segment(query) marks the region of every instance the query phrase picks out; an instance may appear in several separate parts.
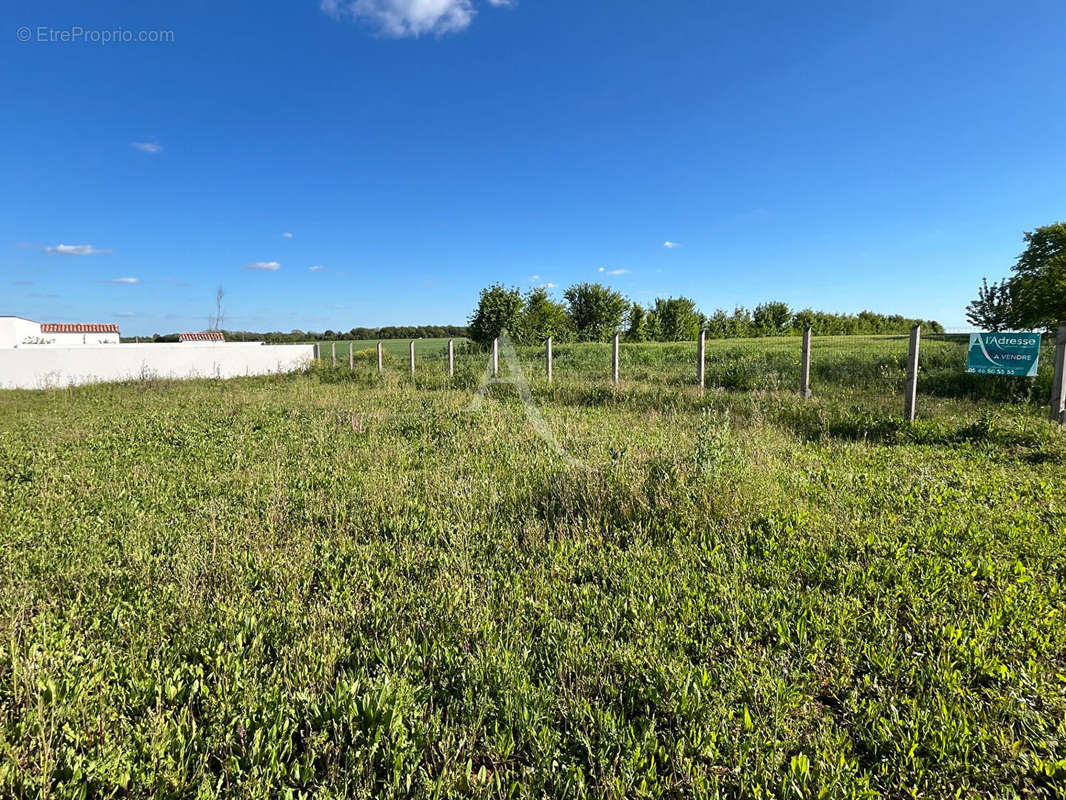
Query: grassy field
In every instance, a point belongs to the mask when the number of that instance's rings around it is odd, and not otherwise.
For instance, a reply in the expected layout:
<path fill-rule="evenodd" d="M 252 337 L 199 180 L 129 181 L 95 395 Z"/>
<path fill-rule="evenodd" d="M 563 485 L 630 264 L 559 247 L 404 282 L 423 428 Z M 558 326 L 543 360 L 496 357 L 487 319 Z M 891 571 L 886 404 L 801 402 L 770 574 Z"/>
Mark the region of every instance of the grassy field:
<path fill-rule="evenodd" d="M 368 359 L 352 371 L 321 364 L 308 374 L 227 381 L 153 382 L 0 395 L 0 795 L 18 797 L 605 797 L 1050 798 L 1066 792 L 1066 435 L 1047 421 L 1040 388 L 1048 383 L 965 376 L 956 342 L 926 343 L 918 423 L 900 421 L 904 341 L 840 341 L 816 351 L 813 400 L 795 396 L 798 342 L 713 343 L 708 370 L 712 391 L 694 391 L 691 344 L 624 348 L 622 387 L 609 387 L 609 348 L 593 345 L 557 347 L 556 384 L 543 383 L 537 350 L 520 351 L 540 413 L 577 464 L 564 461 L 535 433 L 512 387 L 496 386 L 478 411 L 469 409 L 485 357 L 463 353 L 452 381 L 431 352 L 413 380 L 398 366 L 380 379 Z"/>
<path fill-rule="evenodd" d="M 350 351 L 354 351 L 364 362 L 376 364 L 376 352 L 377 340 L 341 340 L 336 342 L 319 342 L 321 359 L 326 360 L 331 359 L 331 345 L 335 344 L 338 358 L 347 363 Z M 444 338 L 415 339 L 416 359 L 426 357 L 435 358 L 446 352 L 448 339 Z M 389 339 L 382 341 L 384 358 L 396 363 L 405 362 L 409 357 L 410 340 Z M 463 348 L 467 340 L 462 338 L 455 338 L 455 348 Z"/>

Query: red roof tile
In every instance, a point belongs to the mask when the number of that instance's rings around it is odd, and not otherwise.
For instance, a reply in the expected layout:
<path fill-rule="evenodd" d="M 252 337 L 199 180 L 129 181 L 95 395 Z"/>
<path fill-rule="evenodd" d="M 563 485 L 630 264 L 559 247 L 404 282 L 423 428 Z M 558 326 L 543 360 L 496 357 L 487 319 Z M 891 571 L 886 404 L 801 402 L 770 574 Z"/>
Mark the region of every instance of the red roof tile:
<path fill-rule="evenodd" d="M 183 333 L 179 335 L 179 342 L 205 341 L 214 341 L 225 342 L 223 332 L 217 331 L 206 331 L 204 332 Z"/>
<path fill-rule="evenodd" d="M 119 328 L 117 324 L 84 324 L 62 323 L 41 323 L 40 328 L 42 333 L 119 333 Z"/>

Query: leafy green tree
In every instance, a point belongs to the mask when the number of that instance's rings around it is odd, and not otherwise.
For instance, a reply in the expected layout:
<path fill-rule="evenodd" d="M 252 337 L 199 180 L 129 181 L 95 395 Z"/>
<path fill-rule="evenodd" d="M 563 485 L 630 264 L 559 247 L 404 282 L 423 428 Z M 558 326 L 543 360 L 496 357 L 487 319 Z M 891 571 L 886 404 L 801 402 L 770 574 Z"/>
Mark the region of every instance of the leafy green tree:
<path fill-rule="evenodd" d="M 788 305 L 783 302 L 772 301 L 758 305 L 754 310 L 753 319 L 756 335 L 763 336 L 774 336 L 787 334 L 791 328 L 792 312 Z"/>
<path fill-rule="evenodd" d="M 734 311 L 729 323 L 729 329 L 728 336 L 740 338 L 754 336 L 755 334 L 754 322 L 750 313 L 744 306 L 737 306 Z"/>
<path fill-rule="evenodd" d="M 482 346 L 487 346 L 505 330 L 513 329 L 523 307 L 523 301 L 520 289 L 516 288 L 508 289 L 498 283 L 484 289 L 480 293 L 478 307 L 470 318 L 469 335 L 474 342 Z"/>
<path fill-rule="evenodd" d="M 707 319 L 706 323 L 707 335 L 711 338 L 725 338 L 730 335 L 730 317 L 724 310 L 719 308 Z"/>
<path fill-rule="evenodd" d="M 697 309 L 694 301 L 685 297 L 663 299 L 657 297 L 652 313 L 656 319 L 658 340 L 671 342 L 696 340 L 704 321 L 703 315 Z"/>
<path fill-rule="evenodd" d="M 605 286 L 598 284 L 583 283 L 574 285 L 568 288 L 564 295 L 568 303 L 569 312 L 577 337 L 581 341 L 606 341 L 621 328 L 629 303 L 623 295 Z"/>
<path fill-rule="evenodd" d="M 1009 326 L 1021 329 L 1051 329 L 1066 319 L 1066 223 L 1059 222 L 1025 233 L 1026 249 L 1019 257 L 1013 269 L 1014 275 L 1009 279 L 1010 311 L 1008 316 Z"/>
<path fill-rule="evenodd" d="M 634 302 L 630 307 L 628 314 L 627 327 L 624 339 L 628 342 L 644 342 L 649 340 L 649 314 L 647 310 L 638 303 Z"/>
<path fill-rule="evenodd" d="M 798 333 L 802 333 L 806 328 L 811 327 L 817 331 L 818 313 L 809 308 L 795 312 L 793 316 L 792 323 L 793 329 Z"/>
<path fill-rule="evenodd" d="M 552 300 L 547 291 L 542 288 L 534 288 L 527 293 L 524 306 L 515 324 L 515 338 L 520 344 L 531 345 L 541 344 L 550 336 L 557 342 L 569 342 L 572 337 L 572 325 L 566 307 L 561 303 Z"/>
<path fill-rule="evenodd" d="M 967 306 L 966 315 L 968 321 L 973 325 L 984 330 L 995 332 L 1001 331 L 1010 327 L 1012 318 L 1012 303 L 1010 282 L 1005 279 L 997 283 L 989 285 L 987 278 L 983 278 L 981 286 L 978 290 L 978 297 Z"/>

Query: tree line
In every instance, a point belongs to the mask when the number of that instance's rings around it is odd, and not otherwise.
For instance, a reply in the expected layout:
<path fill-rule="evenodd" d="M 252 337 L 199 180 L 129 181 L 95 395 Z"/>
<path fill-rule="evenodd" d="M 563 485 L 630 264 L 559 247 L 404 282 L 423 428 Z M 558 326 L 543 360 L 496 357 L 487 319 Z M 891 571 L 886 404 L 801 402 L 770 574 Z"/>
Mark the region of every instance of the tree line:
<path fill-rule="evenodd" d="M 978 290 L 978 297 L 967 306 L 967 318 L 970 323 L 982 329 L 995 332 L 1007 330 L 1051 330 L 1066 320 L 1066 223 L 1059 222 L 1024 233 L 1026 247 L 1013 266 L 1011 275 L 994 284 L 984 278 Z"/>
<path fill-rule="evenodd" d="M 296 330 L 280 332 L 223 331 L 224 338 L 231 342 L 246 342 L 261 341 L 273 344 L 286 344 L 316 341 L 381 340 L 394 339 L 467 338 L 469 329 L 465 326 L 439 325 L 421 325 L 417 326 L 388 326 L 379 328 L 361 327 L 353 328 L 346 332 L 330 330 L 319 332 Z M 157 333 L 150 337 L 123 337 L 123 341 L 148 341 L 161 343 L 178 342 L 180 334 L 174 333 L 161 335 Z"/>
<path fill-rule="evenodd" d="M 523 293 L 521 289 L 497 283 L 481 290 L 477 307 L 470 317 L 469 339 L 486 346 L 506 329 L 516 344 L 538 345 L 550 336 L 557 342 L 605 342 L 618 333 L 628 342 L 671 342 L 696 340 L 701 329 L 711 338 L 782 336 L 799 334 L 808 326 L 820 335 L 903 334 L 919 323 L 935 334 L 944 332 L 939 323 L 865 311 L 855 315 L 816 311 L 811 309 L 793 310 L 784 302 L 774 301 L 761 304 L 752 309 L 737 307 L 731 313 L 720 309 L 708 316 L 701 312 L 694 301 L 686 297 L 657 298 L 648 307 L 632 301 L 611 288 L 595 283 L 574 284 L 564 292 L 563 301 L 554 300 L 544 288 L 535 288 Z"/>

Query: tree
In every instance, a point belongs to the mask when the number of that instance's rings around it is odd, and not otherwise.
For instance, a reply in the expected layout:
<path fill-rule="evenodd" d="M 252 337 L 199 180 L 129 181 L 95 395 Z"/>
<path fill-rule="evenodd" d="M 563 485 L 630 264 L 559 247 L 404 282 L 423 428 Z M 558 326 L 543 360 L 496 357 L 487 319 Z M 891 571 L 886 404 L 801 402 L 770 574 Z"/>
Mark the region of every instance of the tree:
<path fill-rule="evenodd" d="M 1009 281 L 1010 307 L 1009 326 L 1021 329 L 1053 329 L 1060 321 L 1066 321 L 1066 223 L 1059 222 L 1025 233 L 1026 249 L 1019 257 L 1013 269 L 1014 274 Z"/>
<path fill-rule="evenodd" d="M 695 340 L 704 322 L 703 316 L 697 309 L 694 301 L 685 297 L 663 299 L 657 297 L 652 313 L 656 320 L 657 338 L 660 341 L 674 342 Z"/>
<path fill-rule="evenodd" d="M 470 338 L 476 343 L 482 346 L 488 346 L 505 331 L 513 328 L 523 306 L 523 302 L 520 289 L 516 288 L 508 289 L 498 283 L 480 291 L 479 305 L 470 319 Z"/>
<path fill-rule="evenodd" d="M 761 336 L 774 336 L 786 334 L 790 330 L 792 319 L 792 311 L 786 303 L 773 301 L 758 305 L 753 312 L 753 319 L 756 335 Z"/>
<path fill-rule="evenodd" d="M 551 336 L 555 342 L 565 342 L 571 338 L 572 326 L 566 307 L 561 303 L 552 300 L 545 288 L 534 288 L 527 293 L 524 306 L 515 324 L 515 339 L 522 345 L 539 345 Z"/>
<path fill-rule="evenodd" d="M 630 307 L 628 312 L 627 327 L 624 339 L 628 342 L 644 342 L 650 340 L 649 331 L 649 314 L 647 310 L 635 301 Z"/>
<path fill-rule="evenodd" d="M 793 316 L 792 323 L 793 328 L 798 332 L 802 332 L 809 327 L 813 329 L 818 333 L 823 335 L 829 332 L 818 329 L 817 325 L 819 314 L 813 310 L 808 308 L 796 312 Z"/>
<path fill-rule="evenodd" d="M 621 328 L 629 303 L 623 295 L 600 284 L 583 283 L 572 286 L 566 290 L 564 295 L 568 303 L 569 313 L 578 339 L 582 341 L 606 341 Z"/>
<path fill-rule="evenodd" d="M 749 337 L 755 335 L 754 324 L 751 314 L 744 306 L 737 306 L 734 310 L 733 314 L 729 321 L 728 332 L 727 336 L 740 338 Z"/>
<path fill-rule="evenodd" d="M 986 331 L 997 332 L 1011 327 L 1012 313 L 1011 285 L 1007 279 L 989 285 L 987 278 L 982 278 L 982 285 L 978 291 L 978 297 L 967 306 L 966 317 L 971 324 Z"/>
<path fill-rule="evenodd" d="M 219 331 L 223 329 L 224 319 L 223 305 L 224 291 L 223 286 L 218 286 L 215 300 L 216 306 L 215 314 L 208 317 L 208 330 L 215 331 Z"/>

